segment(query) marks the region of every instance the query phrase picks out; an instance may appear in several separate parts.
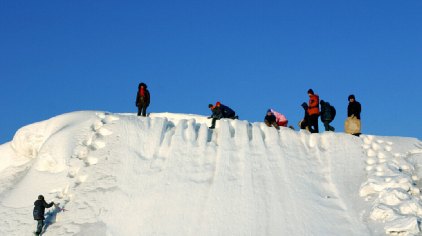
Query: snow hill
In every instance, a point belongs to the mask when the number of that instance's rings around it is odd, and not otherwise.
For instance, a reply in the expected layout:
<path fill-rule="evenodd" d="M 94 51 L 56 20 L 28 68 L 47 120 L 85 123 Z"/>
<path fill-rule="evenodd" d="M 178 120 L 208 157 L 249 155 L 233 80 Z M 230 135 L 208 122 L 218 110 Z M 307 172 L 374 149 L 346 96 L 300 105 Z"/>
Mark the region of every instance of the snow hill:
<path fill-rule="evenodd" d="M 421 235 L 420 223 L 422 216 L 421 184 L 422 142 L 414 138 L 363 136 L 357 137 L 341 133 L 328 132 L 317 134 L 283 128 L 278 131 L 263 124 L 237 120 L 220 120 L 215 130 L 209 130 L 210 120 L 198 115 L 160 113 L 146 118 L 128 114 L 116 114 L 101 112 L 85 111 L 66 114 L 21 128 L 11 142 L 0 145 L 0 235 L 30 235 L 35 229 L 36 223 L 32 218 L 33 203 L 40 193 L 49 201 L 59 202 L 64 211 L 51 207 L 46 215 L 47 227 L 44 235 L 184 235 L 259 235 L 298 235 Z"/>

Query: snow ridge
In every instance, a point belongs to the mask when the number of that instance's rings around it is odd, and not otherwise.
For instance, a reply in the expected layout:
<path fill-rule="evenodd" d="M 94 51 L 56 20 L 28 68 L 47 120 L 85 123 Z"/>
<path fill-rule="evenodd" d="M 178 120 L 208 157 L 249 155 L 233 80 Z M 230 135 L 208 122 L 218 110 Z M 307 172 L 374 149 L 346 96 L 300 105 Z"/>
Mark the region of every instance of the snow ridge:
<path fill-rule="evenodd" d="M 416 141 L 366 136 L 360 138 L 346 134 L 329 132 L 318 134 L 282 128 L 279 131 L 260 122 L 252 123 L 246 121 L 221 119 L 214 130 L 208 129 L 210 121 L 204 116 L 166 113 L 153 114 L 149 117 L 138 117 L 133 114 L 117 114 L 87 111 L 66 114 L 22 128 L 12 142 L 0 146 L 0 235 L 25 235 L 33 230 L 35 225 L 31 218 L 32 204 L 38 194 L 43 193 L 47 200 L 58 201 L 65 211 L 53 209 L 47 213 L 47 229 L 45 235 L 184 235 L 355 235 L 413 234 L 418 232 L 419 210 L 418 194 L 416 166 L 411 160 L 421 155 L 420 149 L 408 150 Z M 385 221 L 385 229 L 365 220 L 363 213 L 369 209 L 370 220 Z M 396 147 L 406 144 L 405 152 L 397 152 Z M 385 184 L 386 178 L 391 178 L 390 185 Z"/>

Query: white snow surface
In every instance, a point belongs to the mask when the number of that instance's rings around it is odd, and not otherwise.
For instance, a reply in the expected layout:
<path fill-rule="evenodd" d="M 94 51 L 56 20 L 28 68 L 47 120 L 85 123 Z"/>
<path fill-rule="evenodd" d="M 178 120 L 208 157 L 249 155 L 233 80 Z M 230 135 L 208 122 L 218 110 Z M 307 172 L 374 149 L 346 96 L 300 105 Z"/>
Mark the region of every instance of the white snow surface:
<path fill-rule="evenodd" d="M 0 235 L 29 235 L 35 230 L 36 222 L 32 218 L 33 203 L 39 194 L 43 194 L 48 202 L 53 201 L 60 204 L 64 211 L 54 207 L 46 210 L 46 235 L 172 235 L 258 235 L 298 235 L 421 235 L 420 223 L 422 216 L 421 186 L 422 142 L 416 138 L 365 136 L 357 137 L 342 133 L 327 132 L 316 134 L 284 128 L 277 130 L 260 122 L 255 123 L 239 120 L 219 120 L 215 130 L 207 129 L 211 121 L 204 116 L 184 114 L 158 113 L 143 118 L 132 114 L 117 114 L 93 111 L 83 111 L 65 114 L 20 128 L 11 142 L 0 145 Z"/>

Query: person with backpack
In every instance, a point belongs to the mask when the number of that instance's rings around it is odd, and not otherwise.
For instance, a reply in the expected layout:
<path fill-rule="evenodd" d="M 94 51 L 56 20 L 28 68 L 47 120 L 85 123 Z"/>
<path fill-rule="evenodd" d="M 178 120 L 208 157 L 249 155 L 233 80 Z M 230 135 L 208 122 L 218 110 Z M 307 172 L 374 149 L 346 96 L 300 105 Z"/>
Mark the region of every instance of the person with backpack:
<path fill-rule="evenodd" d="M 319 96 L 313 93 L 315 92 L 311 89 L 308 90 L 309 101 L 308 106 L 309 124 L 309 129 L 311 133 L 317 133 L 319 132 L 318 123 L 318 118 L 320 113 L 319 106 Z"/>
<path fill-rule="evenodd" d="M 279 129 L 279 125 L 277 124 L 277 120 L 275 115 L 272 110 L 273 109 L 268 109 L 267 112 L 266 116 L 264 118 L 264 123 L 269 127 L 274 126 L 277 130 Z"/>
<path fill-rule="evenodd" d="M 137 115 L 140 116 L 146 116 L 146 110 L 150 103 L 150 94 L 145 83 L 140 83 L 138 86 L 138 90 L 136 100 L 136 106 L 138 107 L 138 111 Z"/>
<path fill-rule="evenodd" d="M 304 101 L 301 105 L 304 110 L 304 117 L 299 123 L 299 127 L 300 129 L 304 129 L 309 130 L 309 115 L 307 109 L 308 111 L 308 104 L 305 102 Z"/>
<path fill-rule="evenodd" d="M 45 209 L 48 208 L 52 207 L 54 204 L 54 202 L 47 203 L 45 200 L 43 195 L 39 195 L 37 200 L 34 202 L 34 206 L 33 213 L 34 220 L 38 221 L 37 225 L 37 229 L 35 232 L 36 235 L 40 235 L 44 226 L 44 222 L 45 218 L 44 216 L 45 212 Z"/>
<path fill-rule="evenodd" d="M 333 121 L 336 114 L 336 111 L 334 107 L 330 105 L 330 103 L 323 100 L 320 101 L 321 109 L 321 121 L 323 122 L 325 129 L 325 131 L 336 131 L 334 130 L 336 129 L 329 124 Z"/>

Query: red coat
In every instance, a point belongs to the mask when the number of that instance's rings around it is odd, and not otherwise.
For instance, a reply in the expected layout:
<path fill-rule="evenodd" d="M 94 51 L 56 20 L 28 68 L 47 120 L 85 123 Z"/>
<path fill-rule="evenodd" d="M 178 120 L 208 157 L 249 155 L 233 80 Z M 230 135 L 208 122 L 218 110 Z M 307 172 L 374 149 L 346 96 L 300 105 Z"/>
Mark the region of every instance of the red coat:
<path fill-rule="evenodd" d="M 319 96 L 317 95 L 311 95 L 309 101 L 308 110 L 308 114 L 311 115 L 315 115 L 315 114 L 319 115 L 320 112 L 319 107 Z"/>

